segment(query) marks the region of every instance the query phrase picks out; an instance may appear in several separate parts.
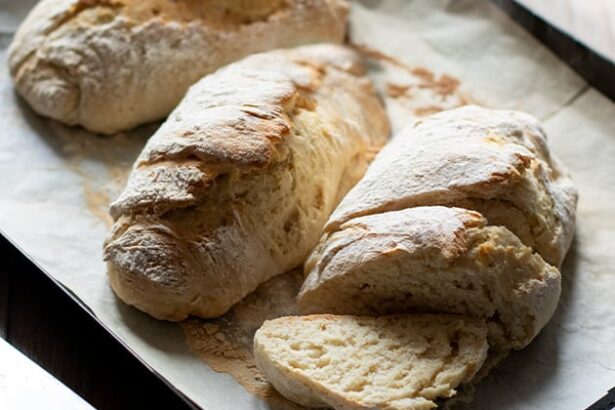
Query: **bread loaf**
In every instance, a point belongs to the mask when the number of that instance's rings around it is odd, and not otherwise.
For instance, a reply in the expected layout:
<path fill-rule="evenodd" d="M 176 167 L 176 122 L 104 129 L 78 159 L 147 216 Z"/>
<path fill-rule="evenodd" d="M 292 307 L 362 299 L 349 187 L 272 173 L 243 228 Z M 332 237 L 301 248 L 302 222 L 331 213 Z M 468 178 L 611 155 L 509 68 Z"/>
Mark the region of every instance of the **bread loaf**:
<path fill-rule="evenodd" d="M 345 222 L 355 217 L 427 205 L 455 206 L 480 211 L 491 224 L 505 226 L 520 238 L 523 243 L 537 251 L 548 262 L 556 266 L 560 265 L 569 247 L 574 231 L 577 193 L 568 175 L 549 153 L 544 132 L 536 119 L 520 112 L 487 109 L 474 106 L 467 106 L 434 115 L 405 129 L 383 150 L 359 185 L 348 194 L 337 208 L 327 224 L 326 231 L 332 232 Z"/>
<path fill-rule="evenodd" d="M 499 226 L 487 226 L 485 218 L 476 212 L 463 209 L 435 206 L 413 208 L 354 218 L 344 223 L 335 231 L 325 235 L 305 266 L 309 274 L 299 294 L 300 310 L 304 313 L 322 313 L 376 315 L 417 311 L 434 313 L 438 312 L 462 314 L 487 319 L 490 343 L 493 349 L 505 351 L 524 347 L 534 338 L 554 313 L 560 294 L 560 275 L 557 269 L 545 262 L 506 228 Z"/>
<path fill-rule="evenodd" d="M 340 46 L 317 45 L 253 55 L 206 77 L 191 88 L 186 97 L 149 141 L 135 164 L 126 188 L 110 208 L 115 224 L 104 250 L 111 286 L 121 299 L 158 318 L 178 321 L 191 314 L 203 317 L 217 317 L 267 279 L 301 264 L 316 244 L 327 218 L 341 198 L 363 174 L 369 161 L 388 139 L 388 120 L 369 80 L 363 76 L 360 62 L 354 52 Z"/>
<path fill-rule="evenodd" d="M 80 125 L 94 132 L 109 134 L 164 117 L 177 105 L 189 87 L 203 76 L 231 62 L 256 52 L 317 42 L 341 42 L 344 37 L 348 7 L 344 0 L 41 0 L 19 28 L 9 51 L 9 65 L 17 90 L 36 112 L 71 125 Z"/>
<path fill-rule="evenodd" d="M 361 409 L 422 410 L 436 407 L 434 400 L 453 396 L 461 383 L 470 381 L 485 360 L 488 348 L 485 323 L 477 319 L 444 315 L 404 315 L 374 318 L 349 316 L 316 315 L 299 317 L 285 317 L 265 322 L 254 337 L 254 353 L 257 366 L 280 393 L 295 402 L 308 407 L 332 407 L 336 409 Z"/>
<path fill-rule="evenodd" d="M 573 235 L 577 194 L 570 179 L 547 149 L 544 133 L 536 120 L 525 114 L 470 106 L 441 113 L 418 122 L 395 137 L 376 158 L 361 181 L 350 191 L 330 217 L 319 245 L 305 263 L 307 277 L 298 298 L 302 313 L 325 313 L 375 315 L 418 311 L 462 314 L 487 319 L 491 348 L 503 351 L 523 348 L 533 339 L 554 313 L 560 293 L 561 276 L 555 266 L 563 260 Z"/>

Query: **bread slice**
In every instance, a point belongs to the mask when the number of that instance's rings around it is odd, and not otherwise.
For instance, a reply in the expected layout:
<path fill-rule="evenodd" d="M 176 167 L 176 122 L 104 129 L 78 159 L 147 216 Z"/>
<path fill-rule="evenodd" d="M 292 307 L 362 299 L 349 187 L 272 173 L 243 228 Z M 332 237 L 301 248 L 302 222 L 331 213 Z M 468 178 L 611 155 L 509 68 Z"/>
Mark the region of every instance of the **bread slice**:
<path fill-rule="evenodd" d="M 310 407 L 332 407 L 336 409 L 389 409 L 419 410 L 435 408 L 435 399 L 452 397 L 460 384 L 470 381 L 480 368 L 487 354 L 486 326 L 481 320 L 451 315 L 417 315 L 366 317 L 323 315 L 284 317 L 265 322 L 256 333 L 254 340 L 254 353 L 257 366 L 280 393 L 296 403 Z"/>
<path fill-rule="evenodd" d="M 355 218 L 341 225 L 338 231 L 325 235 L 305 265 L 308 275 L 299 295 L 300 311 L 304 313 L 322 313 L 376 315 L 409 312 L 437 312 L 459 314 L 482 318 L 488 321 L 490 344 L 496 350 L 518 349 L 527 345 L 547 322 L 555 310 L 559 298 L 561 278 L 557 269 L 545 262 L 505 227 L 487 226 L 487 220 L 476 212 L 463 209 L 436 206 L 413 208 Z"/>
<path fill-rule="evenodd" d="M 567 174 L 549 152 L 544 131 L 537 120 L 529 115 L 519 112 L 487 109 L 475 106 L 466 106 L 437 114 L 416 123 L 395 136 L 393 140 L 378 156 L 363 179 L 344 199 L 330 218 L 325 230 L 332 232 L 345 222 L 355 217 L 419 206 L 447 205 L 475 210 L 483 214 L 491 225 L 505 226 L 552 265 L 559 267 L 568 249 L 574 233 L 577 192 Z"/>
<path fill-rule="evenodd" d="M 220 70 L 195 84 L 178 107 L 150 139 L 135 164 L 125 189 L 110 207 L 115 224 L 104 250 L 111 286 L 120 298 L 157 318 L 179 321 L 187 316 L 218 317 L 269 278 L 300 265 L 317 243 L 326 220 L 341 198 L 362 176 L 374 154 L 387 142 L 389 130 L 385 111 L 369 80 L 363 73 L 360 60 L 351 49 L 333 45 L 315 45 L 254 55 Z"/>
<path fill-rule="evenodd" d="M 9 66 L 18 92 L 36 112 L 71 125 L 81 125 L 93 132 L 109 134 L 166 117 L 180 101 L 190 86 L 206 75 L 225 65 L 254 53 L 275 49 L 322 42 L 341 43 L 344 39 L 348 6 L 343 0 L 181 0 L 42 0 L 34 8 L 17 31 L 9 51 Z"/>

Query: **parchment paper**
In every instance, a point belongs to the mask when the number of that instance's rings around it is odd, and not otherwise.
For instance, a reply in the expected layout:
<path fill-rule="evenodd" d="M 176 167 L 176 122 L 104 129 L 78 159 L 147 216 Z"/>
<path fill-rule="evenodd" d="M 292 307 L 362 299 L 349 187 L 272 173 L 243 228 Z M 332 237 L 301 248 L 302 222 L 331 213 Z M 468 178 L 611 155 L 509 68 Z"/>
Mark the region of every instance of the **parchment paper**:
<path fill-rule="evenodd" d="M 400 85 L 411 94 L 400 100 L 399 85 L 407 80 L 378 64 L 371 64 L 372 72 L 384 94 L 397 129 L 417 115 L 417 109 L 439 104 L 445 109 L 466 99 L 494 107 L 526 110 L 542 119 L 549 135 L 551 148 L 569 168 L 580 191 L 576 238 L 563 269 L 563 293 L 556 315 L 536 340 L 526 349 L 505 359 L 478 387 L 476 397 L 469 409 L 583 409 L 615 385 L 615 257 L 615 105 L 583 82 L 575 74 L 486 0 L 384 0 L 353 3 L 351 41 L 391 56 L 409 67 L 423 67 L 439 76 L 445 74 L 460 80 L 453 96 L 431 95 L 425 103 L 416 103 L 411 93 L 422 91 L 422 83 Z M 179 325 L 157 321 L 117 301 L 106 282 L 105 267 L 101 257 L 102 241 L 108 230 L 107 203 L 120 192 L 128 169 L 156 124 L 109 138 L 99 137 L 37 117 L 15 95 L 7 73 L 5 51 L 11 35 L 0 34 L 0 219 L 0 231 L 89 310 L 112 333 L 154 371 L 186 397 L 205 409 L 262 409 L 270 406 L 248 392 L 228 374 L 213 371 L 189 351 Z M 23 16 L 24 9 L 0 0 L 0 33 L 11 32 L 16 25 L 14 16 Z"/>

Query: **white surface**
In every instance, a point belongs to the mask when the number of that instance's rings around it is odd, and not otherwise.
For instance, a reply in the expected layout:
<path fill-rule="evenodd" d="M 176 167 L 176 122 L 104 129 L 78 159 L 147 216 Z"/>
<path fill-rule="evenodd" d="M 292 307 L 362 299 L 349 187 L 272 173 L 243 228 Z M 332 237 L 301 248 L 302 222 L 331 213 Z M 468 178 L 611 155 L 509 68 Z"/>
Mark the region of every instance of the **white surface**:
<path fill-rule="evenodd" d="M 564 294 L 554 319 L 530 347 L 509 357 L 479 386 L 478 395 L 470 409 L 583 409 L 600 397 L 615 383 L 615 304 L 611 300 L 615 290 L 615 276 L 612 251 L 615 245 L 615 106 L 589 87 L 568 68 L 486 0 L 385 0 L 365 2 L 370 8 L 355 4 L 352 19 L 353 41 L 367 43 L 412 65 L 421 65 L 435 72 L 446 72 L 461 79 L 464 90 L 476 100 L 492 107 L 526 110 L 544 120 L 554 150 L 571 171 L 580 189 L 578 236 L 564 268 Z M 121 188 L 117 176 L 128 169 L 153 128 L 105 139 L 61 127 L 34 115 L 16 99 L 6 71 L 5 52 L 1 52 L 0 67 L 0 228 L 50 275 L 71 290 L 93 311 L 97 318 L 148 365 L 196 403 L 209 410 L 267 408 L 266 404 L 249 394 L 228 375 L 213 372 L 188 351 L 180 328 L 173 324 L 156 321 L 119 302 L 108 287 L 100 250 L 108 227 L 95 213 L 105 214 L 104 196 L 115 197 Z"/>
<path fill-rule="evenodd" d="M 52 410 L 91 410 L 94 408 L 41 368 L 15 349 L 4 340 L 0 338 L 0 409 L 8 410 L 43 409 Z"/>
<path fill-rule="evenodd" d="M 615 63 L 615 1 L 611 0 L 516 0 L 535 14 L 566 33 Z"/>

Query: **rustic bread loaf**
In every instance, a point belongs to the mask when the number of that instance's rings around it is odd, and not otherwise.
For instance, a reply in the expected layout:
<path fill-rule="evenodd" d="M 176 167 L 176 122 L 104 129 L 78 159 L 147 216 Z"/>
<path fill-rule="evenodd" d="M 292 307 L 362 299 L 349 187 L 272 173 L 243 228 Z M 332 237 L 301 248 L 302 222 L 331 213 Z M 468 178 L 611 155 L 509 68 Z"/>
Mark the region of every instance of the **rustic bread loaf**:
<path fill-rule="evenodd" d="M 497 350 L 519 349 L 527 345 L 547 322 L 556 308 L 560 293 L 560 275 L 557 269 L 545 262 L 506 228 L 499 226 L 487 226 L 486 221 L 479 213 L 463 209 L 435 206 L 413 208 L 354 218 L 342 224 L 336 231 L 325 235 L 305 266 L 309 274 L 299 294 L 300 310 L 305 313 L 321 313 L 377 315 L 418 311 L 434 313 L 439 312 L 460 314 L 486 319 L 489 326 L 490 345 Z"/>
<path fill-rule="evenodd" d="M 42 0 L 31 12 L 19 29 L 9 51 L 10 70 L 18 91 L 38 113 L 72 125 L 81 125 L 91 131 L 108 134 L 165 117 L 179 102 L 189 87 L 203 76 L 231 62 L 256 52 L 317 42 L 341 42 L 344 38 L 348 5 L 341 0 Z"/>
<path fill-rule="evenodd" d="M 374 318 L 349 316 L 315 315 L 298 317 L 285 317 L 265 322 L 254 337 L 254 353 L 257 366 L 267 377 L 277 390 L 292 401 L 308 407 L 332 407 L 336 409 L 387 409 L 422 410 L 436 407 L 434 400 L 453 396 L 461 383 L 470 381 L 487 356 L 486 326 L 482 321 L 466 317 L 443 315 L 403 315 Z"/>
<path fill-rule="evenodd" d="M 336 45 L 315 45 L 254 55 L 206 77 L 191 88 L 186 97 L 149 141 L 135 164 L 126 188 L 110 208 L 115 224 L 104 250 L 111 286 L 121 299 L 158 318 L 180 320 L 191 314 L 203 317 L 217 317 L 267 279 L 301 264 L 317 243 L 327 218 L 341 198 L 363 174 L 370 159 L 387 141 L 389 129 L 384 109 L 354 52 Z"/>
<path fill-rule="evenodd" d="M 332 232 L 345 222 L 355 217 L 425 205 L 438 205 L 455 206 L 480 211 L 492 225 L 503 225 L 519 237 L 523 243 L 537 251 L 548 262 L 556 266 L 560 265 L 569 247 L 574 232 L 577 192 L 567 174 L 549 153 L 544 132 L 536 119 L 521 112 L 485 109 L 475 106 L 468 106 L 433 115 L 405 129 L 380 153 L 361 182 L 348 194 L 334 212 L 327 224 L 326 231 Z"/>

